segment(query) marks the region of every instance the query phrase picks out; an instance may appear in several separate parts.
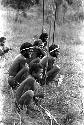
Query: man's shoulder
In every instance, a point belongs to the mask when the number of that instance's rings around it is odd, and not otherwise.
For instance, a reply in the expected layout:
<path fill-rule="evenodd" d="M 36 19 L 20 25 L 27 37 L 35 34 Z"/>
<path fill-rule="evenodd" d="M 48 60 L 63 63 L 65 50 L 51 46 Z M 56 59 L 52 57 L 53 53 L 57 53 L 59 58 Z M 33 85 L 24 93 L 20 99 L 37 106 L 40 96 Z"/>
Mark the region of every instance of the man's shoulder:
<path fill-rule="evenodd" d="M 54 58 L 50 56 L 45 55 L 41 60 L 41 61 L 48 60 L 54 60 Z"/>
<path fill-rule="evenodd" d="M 53 57 L 49 56 L 45 55 L 47 56 L 45 56 L 40 60 L 41 64 L 44 64 L 42 65 L 46 64 L 47 60 L 49 62 L 54 62 L 55 60 Z"/>
<path fill-rule="evenodd" d="M 15 57 L 14 61 L 26 61 L 26 58 L 20 54 L 19 54 Z"/>
<path fill-rule="evenodd" d="M 33 78 L 30 74 L 27 78 L 27 80 L 30 80 L 35 81 L 34 76 Z"/>

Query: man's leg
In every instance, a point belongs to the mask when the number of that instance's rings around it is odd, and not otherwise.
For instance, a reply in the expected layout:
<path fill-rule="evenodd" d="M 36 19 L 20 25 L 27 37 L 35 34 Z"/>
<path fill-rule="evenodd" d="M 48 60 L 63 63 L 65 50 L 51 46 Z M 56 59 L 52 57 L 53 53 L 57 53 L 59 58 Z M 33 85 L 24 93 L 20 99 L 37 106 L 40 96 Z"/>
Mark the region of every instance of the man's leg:
<path fill-rule="evenodd" d="M 12 87 L 14 90 L 18 84 L 19 83 L 20 83 L 25 79 L 27 79 L 25 78 L 29 75 L 28 70 L 28 69 L 29 68 L 25 67 L 23 69 L 18 72 L 20 73 L 16 73 L 18 74 L 14 77 L 15 76 L 9 76 L 8 81 L 8 82 L 11 88 Z"/>
<path fill-rule="evenodd" d="M 15 80 L 13 76 L 9 76 L 8 81 L 9 84 L 12 89 L 15 89 L 16 88 L 18 84 Z"/>
<path fill-rule="evenodd" d="M 20 98 L 18 102 L 21 106 L 26 105 L 28 107 L 29 106 L 32 99 L 33 99 L 34 93 L 32 90 L 29 90 L 25 92 Z"/>
<path fill-rule="evenodd" d="M 30 79 L 26 78 L 20 85 L 17 89 L 16 92 L 16 100 L 18 101 L 23 94 L 27 91 L 29 90 L 33 90 L 34 92 L 34 83 L 32 79 Z M 31 84 L 30 85 L 30 83 L 31 83 Z"/>
<path fill-rule="evenodd" d="M 33 106 L 32 108 L 31 102 L 33 101 L 34 91 L 30 90 L 27 91 L 23 94 L 19 100 L 19 103 L 22 109 L 24 105 L 25 107 L 26 105 L 27 109 L 26 114 L 29 114 L 30 109 L 31 111 L 35 111 L 34 108 Z"/>
<path fill-rule="evenodd" d="M 19 71 L 15 77 L 15 81 L 19 82 L 20 84 L 24 79 L 25 81 L 25 79 L 29 74 L 29 68 L 27 67 L 22 68 L 20 71 Z"/>
<path fill-rule="evenodd" d="M 53 80 L 58 73 L 59 73 L 60 69 L 58 66 L 54 66 L 51 70 L 47 72 L 47 80 L 46 78 L 47 84 Z"/>

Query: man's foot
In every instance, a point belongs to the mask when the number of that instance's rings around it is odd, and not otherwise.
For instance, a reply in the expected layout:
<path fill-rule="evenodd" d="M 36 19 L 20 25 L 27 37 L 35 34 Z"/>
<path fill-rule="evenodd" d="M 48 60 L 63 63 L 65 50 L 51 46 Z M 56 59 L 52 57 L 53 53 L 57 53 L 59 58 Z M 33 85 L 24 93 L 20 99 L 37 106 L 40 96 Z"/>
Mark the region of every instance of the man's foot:
<path fill-rule="evenodd" d="M 21 110 L 23 110 L 23 106 L 18 104 L 15 100 L 15 106 L 18 113 L 20 113 Z"/>

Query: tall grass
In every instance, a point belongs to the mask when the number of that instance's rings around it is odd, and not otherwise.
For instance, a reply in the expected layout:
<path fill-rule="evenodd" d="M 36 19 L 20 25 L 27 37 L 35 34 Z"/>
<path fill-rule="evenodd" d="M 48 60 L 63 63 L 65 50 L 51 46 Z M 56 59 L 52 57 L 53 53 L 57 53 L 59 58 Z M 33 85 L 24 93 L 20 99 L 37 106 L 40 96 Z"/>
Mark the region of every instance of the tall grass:
<path fill-rule="evenodd" d="M 79 83 L 80 85 L 80 80 L 79 75 L 81 74 L 77 71 L 79 70 L 76 66 L 74 62 L 74 61 L 76 57 L 74 46 L 81 43 L 78 38 L 77 34 L 80 27 L 77 22 L 72 22 L 72 19 L 68 24 L 66 21 L 66 23 L 60 26 L 56 25 L 55 43 L 60 45 L 60 55 L 58 61 L 57 59 L 57 63 L 60 67 L 60 74 L 64 76 L 63 80 L 59 86 L 57 86 L 57 82 L 55 83 L 49 84 L 49 86 L 46 86 L 46 98 L 41 101 L 40 104 L 44 107 L 48 109 L 55 117 L 60 124 L 65 125 L 79 125 L 80 121 L 82 118 L 82 109 L 81 96 L 78 87 Z M 8 28 L 6 33 L 6 37 L 9 38 L 9 43 L 13 50 L 7 54 L 6 55 L 6 60 L 5 69 L 7 72 L 14 58 L 19 52 L 20 45 L 24 42 L 32 42 L 33 44 L 33 36 L 37 34 L 40 35 L 42 30 L 42 12 L 38 12 L 38 8 L 34 7 L 27 11 L 27 18 L 25 18 L 21 16 L 18 17 L 21 21 L 21 23 L 17 22 L 14 21 L 15 15 L 15 11 L 11 10 L 9 14 L 7 16 L 7 21 Z M 5 95 L 4 112 L 4 118 L 3 120 L 5 123 L 13 125 L 14 122 L 18 123 L 20 119 L 15 109 L 14 104 L 14 99 L 12 99 L 11 91 L 7 82 L 8 76 L 7 73 L 4 79 L 4 85 L 3 94 Z M 22 120 L 22 125 L 36 125 L 45 125 L 49 122 L 49 118 L 46 117 L 45 112 L 44 114 L 45 120 L 43 117 L 41 113 L 42 112 L 31 112 L 30 110 L 30 115 L 26 117 L 25 110 L 21 112 Z M 45 23 L 44 28 L 45 28 L 48 33 L 49 31 L 49 24 L 46 23 L 46 20 Z M 52 42 L 53 24 L 52 22 L 51 35 L 51 44 Z M 7 36 L 9 36 L 9 32 L 11 32 L 10 38 Z M 39 92 L 43 92 L 42 88 Z M 12 103 L 12 108 L 11 106 Z"/>

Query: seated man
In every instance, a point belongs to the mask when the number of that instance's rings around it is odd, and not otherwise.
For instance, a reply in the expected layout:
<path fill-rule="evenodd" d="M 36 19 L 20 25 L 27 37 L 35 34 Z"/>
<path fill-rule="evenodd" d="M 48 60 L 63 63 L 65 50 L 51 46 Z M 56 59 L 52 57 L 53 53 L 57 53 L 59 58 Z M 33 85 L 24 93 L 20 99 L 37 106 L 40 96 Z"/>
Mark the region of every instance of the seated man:
<path fill-rule="evenodd" d="M 29 71 L 30 75 L 23 81 L 17 89 L 16 92 L 16 101 L 18 106 L 19 104 L 21 108 L 26 105 L 28 110 L 31 108 L 30 104 L 32 99 L 33 100 L 34 100 L 37 105 L 37 101 L 36 97 L 38 97 L 43 98 L 43 94 L 38 94 L 38 88 L 40 88 L 40 84 L 36 81 L 39 81 L 39 79 L 42 79 L 43 74 L 42 76 L 43 71 L 42 67 L 40 63 L 34 63 L 30 65 Z"/>
<path fill-rule="evenodd" d="M 34 41 L 33 47 L 33 51 L 31 57 L 31 61 L 29 65 L 32 63 L 39 63 L 41 58 L 43 58 L 46 54 L 44 51 L 42 45 L 43 47 L 43 43 L 42 40 L 38 39 L 39 40 Z"/>
<path fill-rule="evenodd" d="M 49 48 L 49 56 L 46 56 L 41 59 L 40 62 L 42 64 L 44 71 L 43 75 L 44 73 L 44 78 L 41 82 L 41 85 L 44 85 L 45 83 L 46 82 L 46 84 L 47 84 L 53 80 L 58 73 L 59 73 L 60 69 L 58 66 L 54 65 L 55 59 L 56 58 L 57 58 L 59 53 L 58 46 L 56 45 L 51 45 Z M 46 80 L 46 81 L 45 81 L 45 80 Z"/>
<path fill-rule="evenodd" d="M 0 56 L 3 56 L 6 52 L 7 54 L 10 49 L 11 51 L 11 48 L 7 48 L 9 47 L 5 46 L 5 42 L 6 38 L 5 37 L 1 37 L 0 40 Z"/>
<path fill-rule="evenodd" d="M 41 39 L 44 44 L 44 49 L 47 45 L 48 34 L 44 32 L 40 35 L 39 39 Z"/>
<path fill-rule="evenodd" d="M 6 38 L 4 37 L 0 37 L 0 46 L 4 46 Z"/>
<path fill-rule="evenodd" d="M 44 44 L 43 49 L 47 55 L 47 50 L 48 50 L 47 46 L 48 34 L 45 32 L 44 32 L 40 35 L 39 39 L 41 39 L 43 43 Z"/>
<path fill-rule="evenodd" d="M 34 50 L 32 55 L 33 59 L 39 57 L 39 58 L 43 58 L 46 54 L 43 49 L 43 45 L 44 45 L 42 41 L 43 40 L 37 39 L 39 40 L 34 41 L 33 47 L 34 47 L 33 51 Z"/>
<path fill-rule="evenodd" d="M 40 58 L 41 60 L 46 54 L 47 56 L 47 47 L 46 49 L 47 45 L 48 34 L 46 33 L 42 33 L 38 39 L 34 41 L 33 47 L 33 51 L 31 59 L 32 59 L 31 63 L 40 62 Z"/>
<path fill-rule="evenodd" d="M 12 64 L 9 69 L 9 77 L 8 82 L 9 84 L 13 89 L 17 87 L 16 86 L 19 84 L 17 83 L 21 83 L 25 78 L 28 74 L 28 70 L 29 70 L 28 66 L 26 66 L 27 63 L 28 65 L 31 59 L 32 45 L 32 44 L 27 42 L 25 43 L 23 43 L 20 48 L 20 53 L 14 60 Z"/>

